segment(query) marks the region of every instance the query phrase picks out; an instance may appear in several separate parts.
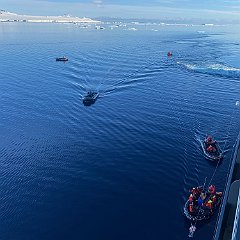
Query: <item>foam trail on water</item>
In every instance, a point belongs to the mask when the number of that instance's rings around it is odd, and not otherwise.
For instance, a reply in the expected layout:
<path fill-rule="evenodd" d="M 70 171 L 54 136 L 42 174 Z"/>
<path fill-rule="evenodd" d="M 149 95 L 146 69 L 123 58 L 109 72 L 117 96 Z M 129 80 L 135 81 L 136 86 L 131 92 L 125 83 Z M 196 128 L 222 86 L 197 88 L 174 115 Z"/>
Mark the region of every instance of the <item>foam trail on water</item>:
<path fill-rule="evenodd" d="M 208 64 L 194 64 L 190 63 L 176 62 L 180 65 L 184 67 L 189 70 L 201 73 L 209 74 L 214 75 L 219 75 L 225 77 L 229 77 L 240 78 L 240 68 L 228 66 L 220 63 Z"/>

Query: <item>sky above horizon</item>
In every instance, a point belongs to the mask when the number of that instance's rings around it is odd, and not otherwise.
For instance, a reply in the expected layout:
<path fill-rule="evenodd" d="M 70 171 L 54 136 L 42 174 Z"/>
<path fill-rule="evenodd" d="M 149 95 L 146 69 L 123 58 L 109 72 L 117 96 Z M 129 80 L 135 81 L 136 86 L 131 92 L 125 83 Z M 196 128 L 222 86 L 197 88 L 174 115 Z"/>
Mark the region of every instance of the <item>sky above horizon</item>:
<path fill-rule="evenodd" d="M 38 15 L 58 15 L 69 14 L 81 17 L 112 17 L 156 19 L 184 19 L 188 20 L 195 19 L 199 19 L 204 21 L 211 20 L 234 22 L 240 22 L 240 0 L 203 0 L 199 1 L 193 0 L 0 0 L 0 8 L 11 12 L 15 12 L 19 14 Z"/>

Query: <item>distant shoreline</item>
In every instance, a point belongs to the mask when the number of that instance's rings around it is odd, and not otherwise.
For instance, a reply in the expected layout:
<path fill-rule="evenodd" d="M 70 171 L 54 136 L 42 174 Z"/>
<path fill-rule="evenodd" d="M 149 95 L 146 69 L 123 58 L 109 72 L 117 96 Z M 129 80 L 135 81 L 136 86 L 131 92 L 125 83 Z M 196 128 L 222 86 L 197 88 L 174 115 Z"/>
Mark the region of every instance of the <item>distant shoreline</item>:
<path fill-rule="evenodd" d="M 89 19 L 91 18 L 84 18 L 86 17 L 81 18 L 77 17 L 73 17 L 69 15 L 59 16 L 39 16 L 23 15 L 19 15 L 14 13 L 8 12 L 4 10 L 0 10 L 0 22 L 18 22 L 45 23 L 100 23 L 100 21 Z"/>

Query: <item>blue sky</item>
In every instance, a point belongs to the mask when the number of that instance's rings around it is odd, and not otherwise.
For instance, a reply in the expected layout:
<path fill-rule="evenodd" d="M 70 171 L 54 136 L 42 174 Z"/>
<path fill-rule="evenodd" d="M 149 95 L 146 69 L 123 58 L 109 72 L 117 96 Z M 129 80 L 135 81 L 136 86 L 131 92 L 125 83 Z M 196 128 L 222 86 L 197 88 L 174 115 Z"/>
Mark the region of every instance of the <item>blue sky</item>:
<path fill-rule="evenodd" d="M 190 20 L 196 18 L 204 20 L 236 21 L 240 22 L 240 0 L 0 0 L 0 8 L 5 9 L 11 12 L 15 12 L 21 14 L 48 15 L 56 15 L 69 14 L 81 17 L 85 16 L 88 17 L 98 17 L 102 16 L 115 17 L 132 18 L 167 19 L 177 19 L 181 18 Z"/>

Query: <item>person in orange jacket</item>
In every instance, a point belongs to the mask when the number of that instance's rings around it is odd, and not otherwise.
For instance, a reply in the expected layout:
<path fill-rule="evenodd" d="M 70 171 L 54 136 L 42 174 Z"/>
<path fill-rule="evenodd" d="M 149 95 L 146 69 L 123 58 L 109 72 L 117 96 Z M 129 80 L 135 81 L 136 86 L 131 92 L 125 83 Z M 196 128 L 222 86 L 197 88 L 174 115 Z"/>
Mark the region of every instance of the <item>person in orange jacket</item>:
<path fill-rule="evenodd" d="M 212 209 L 212 202 L 213 204 L 212 200 L 210 200 L 206 202 L 205 205 L 207 207 L 210 209 Z"/>

